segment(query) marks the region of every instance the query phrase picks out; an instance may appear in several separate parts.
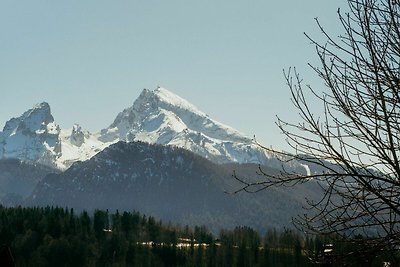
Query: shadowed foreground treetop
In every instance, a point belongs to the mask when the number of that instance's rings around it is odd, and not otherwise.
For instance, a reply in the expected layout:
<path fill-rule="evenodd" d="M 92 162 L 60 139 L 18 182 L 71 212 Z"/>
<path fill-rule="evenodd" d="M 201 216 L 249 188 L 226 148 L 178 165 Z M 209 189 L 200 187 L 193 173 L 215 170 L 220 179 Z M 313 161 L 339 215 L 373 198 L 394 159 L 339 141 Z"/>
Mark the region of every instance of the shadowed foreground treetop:
<path fill-rule="evenodd" d="M 275 151 L 295 160 L 299 160 L 321 171 L 304 175 L 290 172 L 283 172 L 279 175 L 272 176 L 260 171 L 264 179 L 256 183 L 249 183 L 241 179 L 244 191 L 280 185 L 290 186 L 308 181 L 319 182 L 325 193 L 319 202 L 310 202 L 310 213 L 294 220 L 298 226 L 312 233 L 331 234 L 347 239 L 360 235 L 364 237 L 353 253 L 364 255 L 380 251 L 392 251 L 397 257 L 400 245 L 400 167 L 399 163 L 400 149 L 400 2 L 391 0 L 348 0 L 349 12 L 345 14 L 338 9 L 338 17 L 342 27 L 342 35 L 338 37 L 329 35 L 317 19 L 317 23 L 326 42 L 321 43 L 306 35 L 316 48 L 316 52 L 320 60 L 320 66 L 310 66 L 325 84 L 324 90 L 305 86 L 297 71 L 293 68 L 284 73 L 292 95 L 292 101 L 301 116 L 300 123 L 293 123 L 278 119 L 278 125 L 287 138 L 289 144 L 295 151 L 294 155 Z M 322 104 L 323 110 L 313 110 L 315 102 Z"/>

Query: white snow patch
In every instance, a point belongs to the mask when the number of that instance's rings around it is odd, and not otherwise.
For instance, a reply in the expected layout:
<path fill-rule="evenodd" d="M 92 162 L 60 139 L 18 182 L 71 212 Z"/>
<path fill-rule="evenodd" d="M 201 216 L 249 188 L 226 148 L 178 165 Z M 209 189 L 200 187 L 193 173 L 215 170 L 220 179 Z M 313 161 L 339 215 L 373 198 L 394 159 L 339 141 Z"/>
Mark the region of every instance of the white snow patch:
<path fill-rule="evenodd" d="M 308 165 L 304 164 L 300 164 L 303 168 L 304 166 L 304 170 L 305 169 L 308 176 L 312 175 L 311 174 L 311 171 Z"/>

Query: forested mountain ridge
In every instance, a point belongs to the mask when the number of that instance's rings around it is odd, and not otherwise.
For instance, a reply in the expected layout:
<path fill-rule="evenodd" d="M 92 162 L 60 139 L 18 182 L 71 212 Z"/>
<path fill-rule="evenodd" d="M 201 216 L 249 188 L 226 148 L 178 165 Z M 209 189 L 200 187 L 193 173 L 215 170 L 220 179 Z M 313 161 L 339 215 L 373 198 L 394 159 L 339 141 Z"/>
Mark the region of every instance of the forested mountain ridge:
<path fill-rule="evenodd" d="M 114 210 L 130 210 L 134 209 L 152 216 L 176 223 L 195 225 L 202 224 L 206 225 L 215 232 L 222 228 L 232 228 L 238 225 L 247 225 L 262 231 L 268 226 L 282 227 L 291 225 L 291 218 L 297 214 L 304 203 L 301 194 L 307 194 L 311 197 L 318 194 L 318 187 L 314 183 L 296 188 L 275 188 L 259 194 L 229 194 L 241 186 L 232 176 L 234 168 L 239 175 L 252 177 L 259 165 L 243 165 L 235 164 L 225 165 L 215 164 L 199 156 L 184 149 L 175 147 L 149 144 L 141 142 L 118 142 L 99 153 L 89 160 L 84 162 L 77 162 L 66 171 L 59 174 L 50 174 L 41 181 L 31 196 L 24 204 L 29 205 L 49 205 L 68 206 L 80 210 L 84 209 L 91 210 L 98 208 Z M 279 170 L 265 167 L 267 171 L 275 173 Z"/>

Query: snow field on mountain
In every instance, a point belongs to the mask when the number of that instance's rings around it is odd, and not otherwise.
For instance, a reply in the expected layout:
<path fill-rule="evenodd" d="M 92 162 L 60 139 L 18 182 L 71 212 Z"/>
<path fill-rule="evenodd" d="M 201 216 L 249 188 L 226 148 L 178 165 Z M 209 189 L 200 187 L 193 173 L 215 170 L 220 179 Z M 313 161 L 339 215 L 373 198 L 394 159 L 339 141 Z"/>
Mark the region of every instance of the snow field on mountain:
<path fill-rule="evenodd" d="M 70 129 L 60 129 L 51 114 L 50 106 L 44 102 L 23 113 L 20 117 L 9 120 L 0 134 L 0 158 L 9 158 L 14 157 L 25 161 L 38 162 L 64 170 L 77 161 L 86 161 L 110 145 L 120 141 L 132 142 L 139 141 L 155 144 L 169 145 L 186 149 L 217 163 L 257 163 L 280 168 L 282 164 L 277 156 L 261 148 L 250 138 L 232 128 L 214 120 L 186 100 L 176 95 L 164 88 L 160 87 L 152 91 L 145 88 L 132 106 L 125 109 L 117 115 L 113 123 L 108 127 L 94 134 L 84 130 L 79 125 L 75 125 Z M 292 162 L 308 171 L 307 167 Z"/>

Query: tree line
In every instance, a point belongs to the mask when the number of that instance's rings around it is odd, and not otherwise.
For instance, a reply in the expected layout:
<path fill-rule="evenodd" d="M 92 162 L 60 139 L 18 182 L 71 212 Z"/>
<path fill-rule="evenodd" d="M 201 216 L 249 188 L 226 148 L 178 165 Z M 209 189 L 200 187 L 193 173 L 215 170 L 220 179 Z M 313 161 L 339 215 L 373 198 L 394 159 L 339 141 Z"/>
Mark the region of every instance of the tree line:
<path fill-rule="evenodd" d="M 163 222 L 151 216 L 147 216 L 135 211 L 113 212 L 99 210 L 89 213 L 85 211 L 77 213 L 72 209 L 56 207 L 17 207 L 11 208 L 0 206 L 0 245 L 3 245 L 1 250 L 10 249 L 17 267 L 30 266 L 223 266 L 314 266 L 318 265 L 333 266 L 341 266 L 344 261 L 332 262 L 335 255 L 346 255 L 355 248 L 349 246 L 348 240 L 342 241 L 339 236 L 306 236 L 292 229 L 278 230 L 271 228 L 263 235 L 249 227 L 239 226 L 233 229 L 223 229 L 217 234 L 212 233 L 204 226 L 182 226 Z M 344 259 L 348 266 L 381 266 L 386 259 L 385 253 L 360 259 L 355 255 Z M 330 244 L 334 244 L 333 254 L 324 252 Z M 354 244 L 360 245 L 363 236 L 356 236 Z M 4 252 L 0 250 L 0 259 Z"/>
<path fill-rule="evenodd" d="M 84 211 L 78 214 L 72 209 L 56 207 L 34 207 L 30 208 L 22 207 L 8 208 L 0 206 L 0 242 L 3 248 L 9 248 L 18 267 L 28 266 L 312 266 L 304 252 L 305 246 L 314 246 L 315 240 L 307 240 L 296 232 L 291 230 L 279 231 L 272 229 L 263 236 L 251 228 L 242 226 L 231 230 L 221 230 L 218 235 L 213 234 L 204 226 L 189 227 L 165 223 L 150 216 L 143 215 L 138 212 L 112 212 L 101 210 L 97 210 L 92 213 Z"/>

